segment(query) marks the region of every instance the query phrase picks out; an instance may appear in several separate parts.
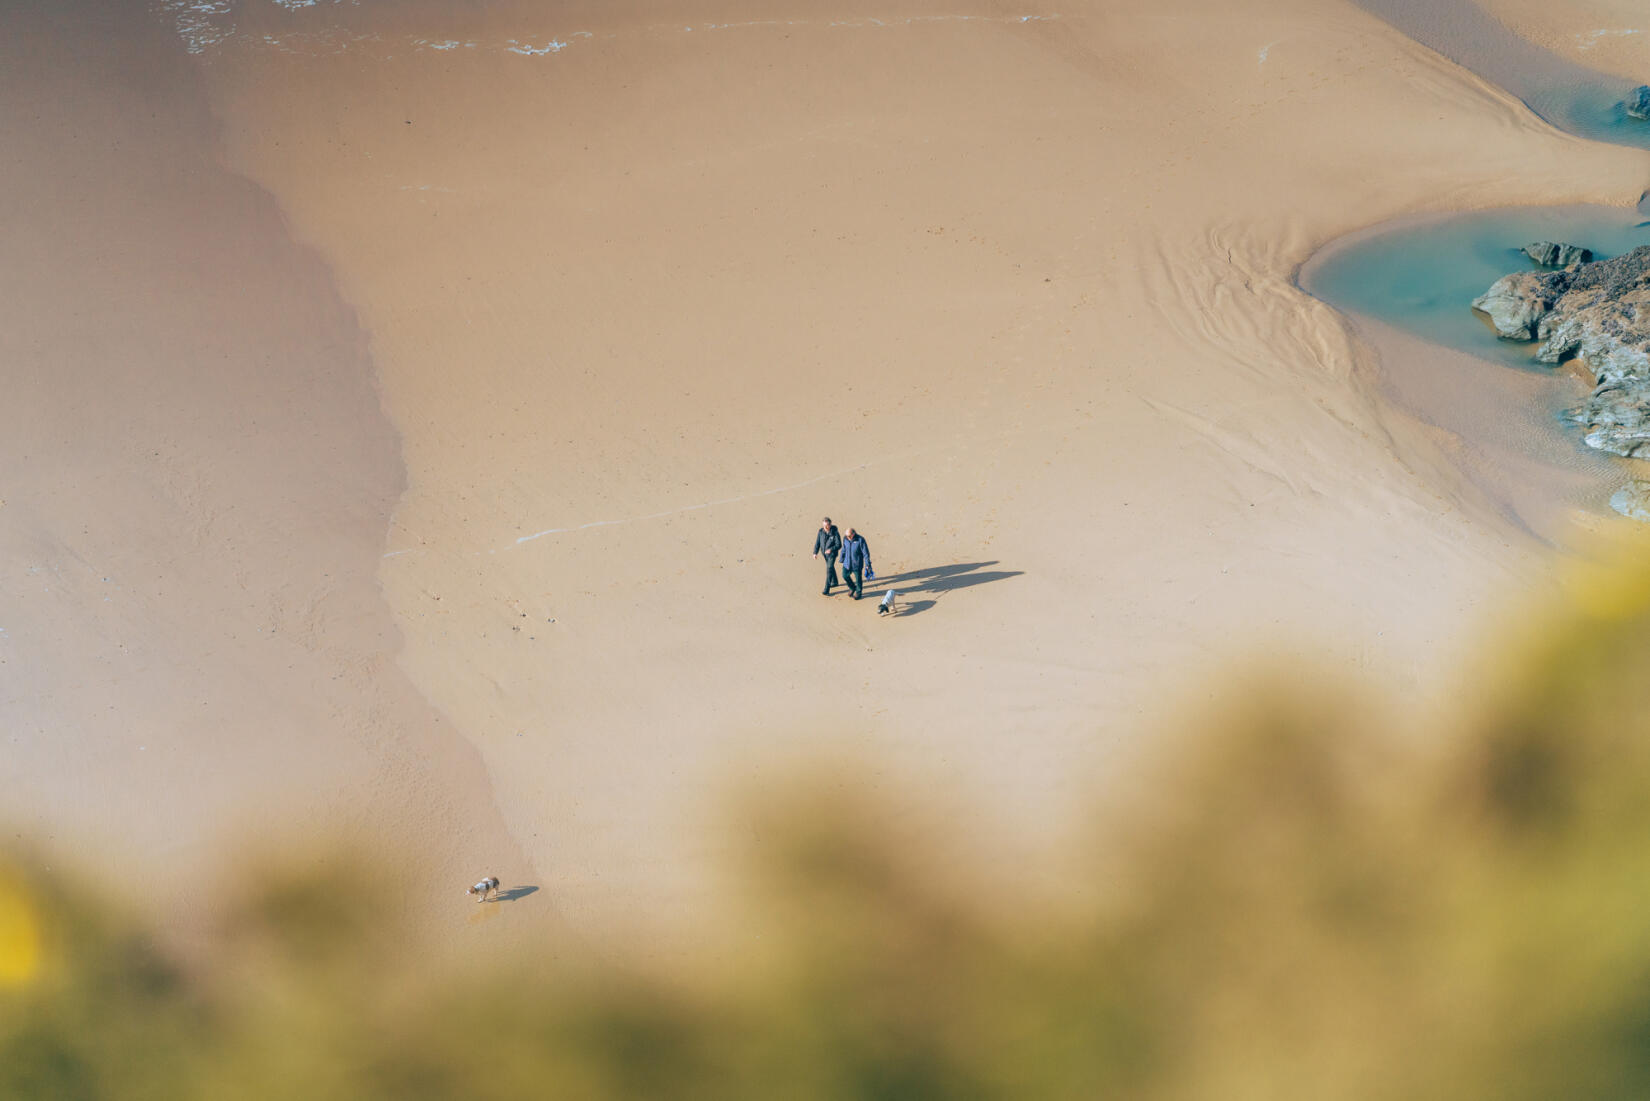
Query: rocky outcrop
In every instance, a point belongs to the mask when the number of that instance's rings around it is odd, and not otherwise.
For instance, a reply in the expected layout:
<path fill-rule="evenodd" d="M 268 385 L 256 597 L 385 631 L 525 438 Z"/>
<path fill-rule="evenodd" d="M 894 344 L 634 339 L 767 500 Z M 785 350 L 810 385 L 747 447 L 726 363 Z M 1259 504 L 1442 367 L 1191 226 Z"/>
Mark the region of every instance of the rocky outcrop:
<path fill-rule="evenodd" d="M 1643 120 L 1650 120 L 1650 85 L 1641 85 L 1632 92 L 1622 104 L 1624 111 L 1631 117 Z"/>
<path fill-rule="evenodd" d="M 1521 272 L 1506 276 L 1499 280 L 1484 294 L 1473 301 L 1473 307 L 1487 314 L 1501 339 L 1526 341 L 1537 339 L 1540 321 L 1551 313 L 1560 298 L 1568 289 L 1570 272 Z"/>
<path fill-rule="evenodd" d="M 1535 358 L 1550 365 L 1578 357 L 1597 380 L 1588 400 L 1569 414 L 1583 428 L 1585 441 L 1590 447 L 1624 456 L 1650 458 L 1650 246 L 1643 246 L 1619 258 L 1576 265 L 1560 271 L 1514 273 L 1499 280 L 1473 305 L 1488 314 L 1503 339 L 1543 341 Z"/>
<path fill-rule="evenodd" d="M 1538 264 L 1548 267 L 1567 267 L 1575 263 L 1585 263 L 1593 260 L 1592 250 L 1575 245 L 1545 241 L 1540 241 L 1525 246 L 1523 252 Z"/>

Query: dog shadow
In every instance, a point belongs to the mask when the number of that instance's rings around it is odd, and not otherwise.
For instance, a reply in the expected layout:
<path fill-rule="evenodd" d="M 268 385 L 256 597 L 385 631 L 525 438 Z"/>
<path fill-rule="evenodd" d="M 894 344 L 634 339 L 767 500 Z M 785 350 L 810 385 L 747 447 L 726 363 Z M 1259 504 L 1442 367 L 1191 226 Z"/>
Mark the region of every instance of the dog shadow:
<path fill-rule="evenodd" d="M 937 601 L 928 599 L 897 603 L 892 614 L 894 617 L 918 614 L 935 606 Z"/>
<path fill-rule="evenodd" d="M 535 885 L 525 885 L 510 888 L 496 894 L 493 901 L 500 902 L 509 902 L 518 900 L 538 891 L 539 887 Z"/>

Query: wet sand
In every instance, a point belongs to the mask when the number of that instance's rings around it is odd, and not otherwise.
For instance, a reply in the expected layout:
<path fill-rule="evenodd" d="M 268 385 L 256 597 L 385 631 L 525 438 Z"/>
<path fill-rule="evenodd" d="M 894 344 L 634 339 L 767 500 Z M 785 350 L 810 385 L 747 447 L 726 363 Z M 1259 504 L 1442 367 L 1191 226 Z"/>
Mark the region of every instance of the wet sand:
<path fill-rule="evenodd" d="M 1615 74 L 1635 85 L 1650 81 L 1650 10 L 1636 0 L 1572 0 L 1560 5 L 1541 3 L 1537 0 L 1484 0 L 1483 7 L 1526 39 L 1580 64 Z"/>
<path fill-rule="evenodd" d="M 1530 22 L 1466 0 L 1358 0 L 1361 6 L 1390 22 L 1403 33 L 1518 98 L 1544 120 L 1561 129 L 1584 138 L 1650 149 L 1650 126 L 1624 115 L 1619 106 L 1635 83 L 1600 68 L 1588 47 L 1596 46 L 1605 39 L 1574 36 L 1557 42 L 1552 33 L 1530 33 Z M 1562 19 L 1573 20 L 1580 13 L 1571 11 Z M 1508 3 L 1507 13 L 1518 10 L 1517 3 Z"/>
<path fill-rule="evenodd" d="M 479 754 L 419 693 L 395 663 L 402 639 L 377 582 L 385 528 L 405 484 L 398 435 L 381 410 L 366 337 L 319 254 L 295 242 L 274 199 L 224 166 L 199 70 L 146 12 L 89 4 L 10 6 L 0 61 L 7 155 L 28 171 L 12 173 L 3 210 L 7 255 L 0 309 L 6 384 L 0 465 L 6 472 L 0 538 L 5 613 L 0 621 L 0 689 L 8 735 L 0 775 L 7 816 L 28 840 L 79 860 L 118 889 L 176 908 L 173 928 L 183 932 L 211 918 L 213 901 L 249 848 L 290 847 L 322 831 L 357 837 L 404 859 L 406 896 L 382 901 L 442 925 L 423 892 L 451 893 L 495 863 L 519 877 L 527 865 L 494 807 Z"/>
<path fill-rule="evenodd" d="M 1504 522 L 1559 553 L 1573 553 L 1588 540 L 1613 488 L 1623 479 L 1620 464 L 1583 448 L 1560 428 L 1560 412 L 1585 396 L 1586 388 L 1572 375 L 1516 370 L 1425 341 L 1373 318 L 1358 317 L 1354 329 L 1368 346 L 1371 382 L 1392 406 L 1392 416 L 1412 416 L 1428 445 L 1401 449 L 1399 455 L 1418 464 L 1433 464 L 1431 475 L 1442 480 L 1462 476 L 1483 495 L 1476 503 L 1469 492 L 1461 495 L 1466 506 L 1491 509 Z M 1440 451 L 1448 464 L 1439 464 Z"/>

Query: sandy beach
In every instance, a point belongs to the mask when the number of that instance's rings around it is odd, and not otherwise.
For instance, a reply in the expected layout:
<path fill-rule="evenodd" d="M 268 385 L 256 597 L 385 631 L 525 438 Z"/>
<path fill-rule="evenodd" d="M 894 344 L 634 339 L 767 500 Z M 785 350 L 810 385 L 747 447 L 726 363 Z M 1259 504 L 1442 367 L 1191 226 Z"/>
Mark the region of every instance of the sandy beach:
<path fill-rule="evenodd" d="M 1418 370 L 1382 370 L 1340 317 L 1296 286 L 1299 265 L 1338 236 L 1406 214 L 1556 202 L 1634 203 L 1650 177 L 1645 154 L 1561 135 L 1506 95 L 1349 3 L 1320 0 L 810 5 L 712 0 L 688 5 L 441 5 L 234 11 L 203 27 L 90 6 L 47 17 L 18 6 L 2 75 L 13 157 L 31 168 L 7 209 L 14 248 L 1 304 L 8 383 L 0 688 L 11 738 L 0 776 L 19 825 L 164 898 L 229 842 L 329 824 L 396 839 L 426 928 L 461 947 L 529 935 L 574 944 L 641 935 L 663 954 L 712 944 L 720 860 L 747 831 L 727 794 L 816 762 L 862 757 L 936 806 L 963 800 L 990 812 L 949 854 L 1029 890 L 1056 872 L 1034 856 L 1109 787 L 1127 788 L 1155 730 L 1204 698 L 1207 674 L 1251 657 L 1365 679 L 1424 710 L 1497 605 L 1551 585 L 1554 553 L 1518 514 L 1583 515 L 1590 490 L 1566 478 L 1513 510 L 1472 464 L 1522 461 L 1494 402 L 1445 424 L 1418 419 L 1392 385 L 1431 386 Z M 905 612 L 879 621 L 872 602 L 823 597 L 809 545 L 822 514 L 866 534 L 883 588 L 899 588 Z M 461 887 L 486 870 L 541 889 L 482 926 L 459 908 Z M 1521 32 L 1519 6 L 1490 6 Z"/>

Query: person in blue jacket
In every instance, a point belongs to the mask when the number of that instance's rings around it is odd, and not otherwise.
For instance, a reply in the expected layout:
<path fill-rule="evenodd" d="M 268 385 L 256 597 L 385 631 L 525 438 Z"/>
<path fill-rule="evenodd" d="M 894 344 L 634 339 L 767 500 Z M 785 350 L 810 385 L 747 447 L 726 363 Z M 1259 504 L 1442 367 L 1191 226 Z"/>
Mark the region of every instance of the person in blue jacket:
<path fill-rule="evenodd" d="M 870 556 L 867 541 L 850 526 L 842 545 L 842 566 L 844 579 L 854 600 L 859 600 L 863 594 L 864 571 L 870 566 Z"/>

